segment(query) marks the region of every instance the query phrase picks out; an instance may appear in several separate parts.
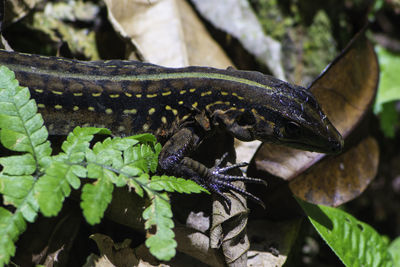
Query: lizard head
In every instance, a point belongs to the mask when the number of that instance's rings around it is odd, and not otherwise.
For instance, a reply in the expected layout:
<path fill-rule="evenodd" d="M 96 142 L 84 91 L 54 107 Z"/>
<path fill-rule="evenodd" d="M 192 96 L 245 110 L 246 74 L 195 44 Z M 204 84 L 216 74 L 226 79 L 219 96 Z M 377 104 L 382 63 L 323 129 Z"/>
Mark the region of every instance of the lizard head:
<path fill-rule="evenodd" d="M 312 94 L 307 90 L 301 87 L 290 85 L 285 83 L 286 88 L 282 87 L 279 91 L 271 95 L 261 94 L 247 102 L 245 108 L 239 109 L 228 109 L 224 112 L 221 112 L 217 115 L 222 119 L 225 129 L 238 139 L 244 141 L 261 140 L 259 141 L 279 144 L 299 149 L 324 153 L 337 153 L 341 151 L 343 147 L 343 140 L 340 134 L 325 115 Z"/>

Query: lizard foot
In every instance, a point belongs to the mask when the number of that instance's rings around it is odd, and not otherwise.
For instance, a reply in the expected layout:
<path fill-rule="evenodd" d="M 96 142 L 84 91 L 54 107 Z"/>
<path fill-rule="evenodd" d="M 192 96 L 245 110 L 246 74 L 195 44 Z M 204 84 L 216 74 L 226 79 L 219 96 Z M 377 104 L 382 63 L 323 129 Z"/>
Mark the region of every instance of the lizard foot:
<path fill-rule="evenodd" d="M 206 188 L 222 197 L 230 207 L 231 202 L 221 191 L 227 190 L 231 190 L 237 192 L 242 195 L 255 202 L 265 208 L 265 205 L 262 200 L 241 188 L 234 185 L 230 182 L 237 181 L 241 181 L 251 183 L 257 183 L 267 185 L 267 183 L 263 180 L 258 178 L 254 178 L 243 176 L 234 176 L 225 173 L 232 169 L 246 166 L 249 164 L 244 162 L 234 164 L 229 166 L 221 167 L 224 161 L 228 154 L 226 152 L 220 159 L 216 160 L 215 165 L 208 172 L 208 178 L 207 182 L 203 183 Z"/>

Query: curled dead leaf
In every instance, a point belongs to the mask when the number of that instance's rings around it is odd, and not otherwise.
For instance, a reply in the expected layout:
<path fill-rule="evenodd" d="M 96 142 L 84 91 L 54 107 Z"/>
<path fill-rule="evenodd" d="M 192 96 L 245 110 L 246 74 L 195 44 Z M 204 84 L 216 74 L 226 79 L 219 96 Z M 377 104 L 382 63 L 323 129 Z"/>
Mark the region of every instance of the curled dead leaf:
<path fill-rule="evenodd" d="M 369 108 L 376 94 L 377 86 L 379 78 L 379 68 L 376 54 L 372 45 L 368 40 L 363 31 L 355 36 L 345 51 L 328 66 L 327 70 L 318 77 L 310 87 L 311 92 L 314 94 L 321 106 L 327 116 L 343 137 L 347 137 L 350 132 L 355 128 Z"/>
<path fill-rule="evenodd" d="M 298 176 L 289 183 L 289 187 L 296 196 L 308 202 L 331 206 L 338 206 L 359 196 L 373 179 L 377 173 L 379 154 L 379 148 L 375 138 L 369 137 L 363 140 L 356 146 L 352 148 L 345 153 L 338 156 L 327 159 L 320 162 L 314 166 L 308 171 Z"/>
<path fill-rule="evenodd" d="M 376 55 L 372 45 L 365 36 L 364 31 L 356 35 L 345 50 L 328 67 L 314 82 L 310 87 L 324 111 L 343 137 L 347 137 L 352 130 L 358 125 L 368 110 L 375 96 L 379 77 L 379 69 Z M 309 173 L 307 177 L 324 177 L 324 182 L 332 185 L 327 195 L 335 195 L 336 200 L 327 200 L 323 198 L 313 197 L 313 202 L 317 204 L 331 203 L 333 205 L 347 201 L 355 197 L 363 191 L 372 179 L 371 174 L 376 172 L 377 164 L 360 166 L 366 169 L 357 172 L 357 180 L 347 180 L 347 191 L 335 183 L 343 175 L 337 172 L 337 167 L 330 163 L 332 158 L 325 159 L 326 163 L 318 162 L 325 156 L 324 154 L 302 151 L 294 149 L 281 147 L 271 144 L 264 144 L 254 156 L 256 168 L 287 180 L 291 180 L 316 163 L 324 166 L 323 172 Z M 378 160 L 378 153 L 372 152 L 370 153 L 359 153 L 356 158 L 359 163 L 369 161 L 374 162 Z M 312 183 L 308 181 L 308 185 L 314 186 L 306 188 L 307 192 L 319 191 L 321 185 L 316 181 Z M 345 160 L 349 160 L 354 165 L 354 158 L 348 157 L 347 153 L 351 153 L 352 150 L 343 155 Z M 301 191 L 299 181 L 297 181 L 295 194 Z M 341 189 L 344 195 L 340 196 Z M 315 196 L 323 196 L 316 193 Z M 353 191 L 352 195 L 348 191 Z M 312 168 L 311 172 L 316 171 Z"/>

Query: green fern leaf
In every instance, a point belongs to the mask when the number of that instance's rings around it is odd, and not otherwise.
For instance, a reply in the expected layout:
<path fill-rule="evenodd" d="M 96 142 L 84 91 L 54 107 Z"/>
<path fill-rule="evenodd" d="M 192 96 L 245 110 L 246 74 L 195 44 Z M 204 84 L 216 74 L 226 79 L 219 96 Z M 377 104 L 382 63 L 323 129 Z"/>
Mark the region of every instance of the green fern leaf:
<path fill-rule="evenodd" d="M 33 174 L 36 170 L 36 164 L 35 160 L 32 155 L 33 154 L 23 154 L 25 155 L 20 155 L 5 157 L 0 158 L 0 163 L 3 167 L 3 169 L 2 173 L 10 175 L 29 175 Z"/>
<path fill-rule="evenodd" d="M 121 138 L 119 137 L 114 137 L 113 139 L 113 143 L 112 145 L 114 149 L 121 151 L 123 151 L 130 147 L 137 145 L 139 142 L 139 141 L 130 137 Z"/>
<path fill-rule="evenodd" d="M 163 190 L 168 192 L 172 192 L 187 193 L 187 194 L 194 193 L 207 192 L 208 194 L 208 191 L 193 181 L 181 178 L 175 178 L 177 177 L 162 175 L 164 176 L 152 176 L 151 180 L 148 184 L 149 188 L 150 188 L 156 191 L 161 191 Z"/>
<path fill-rule="evenodd" d="M 92 140 L 95 134 L 102 134 L 109 135 L 112 133 L 108 129 L 102 128 L 88 127 L 82 128 L 78 126 L 67 136 L 67 140 L 62 144 L 62 148 L 63 152 L 67 155 L 69 162 L 74 163 L 78 163 L 83 161 L 85 152 L 89 148 L 91 140 Z"/>
<path fill-rule="evenodd" d="M 140 151 L 137 149 L 133 151 L 136 155 L 142 155 L 139 157 L 146 159 L 146 164 L 142 164 L 138 163 L 137 162 L 138 166 L 142 166 L 141 170 L 142 169 L 146 172 L 150 171 L 154 173 L 156 171 L 158 164 L 158 157 L 162 147 L 160 143 L 157 143 L 157 141 L 154 135 L 148 134 L 141 134 L 129 137 L 126 138 L 134 139 L 144 144 L 140 147 Z"/>
<path fill-rule="evenodd" d="M 37 108 L 35 102 L 30 99 L 29 90 L 18 85 L 13 72 L 6 68 L 1 66 L 0 69 L 0 138 L 3 146 L 14 151 L 23 152 L 27 152 L 27 154 L 6 157 L 0 158 L 0 163 L 3 167 L 0 176 L 0 192 L 3 196 L 3 203 L 15 206 L 16 210 L 12 213 L 4 208 L 0 208 L 0 265 L 7 263 L 10 257 L 14 255 L 15 251 L 15 247 L 13 243 L 26 228 L 25 220 L 31 222 L 35 220 L 39 209 L 38 204 L 33 194 L 38 172 L 38 169 L 42 169 L 49 163 L 51 151 L 50 145 L 47 139 L 48 134 L 46 129 L 43 124 L 43 118 L 37 113 Z"/>
<path fill-rule="evenodd" d="M 142 143 L 150 143 L 154 145 L 157 141 L 157 140 L 154 135 L 146 133 L 142 134 L 140 134 L 128 137 L 125 138 L 129 139 L 133 139 L 138 141 Z"/>
<path fill-rule="evenodd" d="M 22 201 L 18 208 L 22 214 L 26 221 L 27 220 L 29 222 L 34 222 L 37 216 L 37 214 L 39 210 L 39 206 L 37 201 L 34 197 L 34 188 L 32 188 L 27 196 L 25 197 L 23 203 Z"/>
<path fill-rule="evenodd" d="M 4 204 L 11 204 L 19 209 L 26 220 L 30 222 L 34 221 L 36 217 L 38 209 L 38 205 L 35 199 L 33 198 L 32 191 L 35 181 L 33 177 L 29 175 L 11 176 L 0 173 L 0 191 L 3 195 L 3 200 Z"/>
<path fill-rule="evenodd" d="M 12 176 L 1 173 L 0 176 L 0 193 L 2 193 L 5 204 L 11 204 L 17 207 L 25 200 L 24 198 L 29 194 L 32 188 L 35 181 L 33 177 L 29 175 Z"/>
<path fill-rule="evenodd" d="M 85 154 L 88 165 L 87 166 L 88 178 L 98 179 L 94 184 L 87 184 L 83 187 L 82 194 L 82 199 L 81 206 L 86 220 L 91 224 L 98 223 L 103 216 L 105 210 L 111 201 L 113 188 L 113 184 L 120 186 L 126 185 L 128 183 L 137 185 L 135 181 L 130 181 L 130 174 L 129 169 L 123 159 L 123 151 L 129 150 L 133 146 L 137 144 L 137 141 L 130 138 L 106 138 L 103 142 L 99 142 L 94 145 L 93 149 L 87 149 Z M 128 172 L 125 173 L 121 171 L 124 167 Z M 143 189 L 137 189 L 138 192 Z"/>
<path fill-rule="evenodd" d="M 13 213 L 1 207 L 0 208 L 0 237 L 1 235 L 0 242 L 0 266 L 6 265 L 9 261 L 11 257 L 15 255 L 15 247 L 14 243 L 18 238 L 21 233 L 25 231 L 26 227 L 26 224 L 21 213 L 17 211 Z"/>
<path fill-rule="evenodd" d="M 120 138 L 113 139 L 109 138 L 107 138 L 102 142 L 96 143 L 93 148 L 93 150 L 96 155 L 96 162 L 100 164 L 109 165 L 118 168 L 123 165 L 122 155 L 121 151 L 114 148 L 116 142 L 117 144 L 120 139 Z"/>
<path fill-rule="evenodd" d="M 65 197 L 69 196 L 71 191 L 70 186 L 67 179 L 65 179 L 68 173 L 72 173 L 71 166 L 62 162 L 53 161 L 50 166 L 46 169 L 46 173 L 40 178 L 36 184 L 35 189 L 35 197 L 38 201 L 41 212 L 46 216 L 54 216 L 58 214 L 62 207 L 63 202 Z"/>
<path fill-rule="evenodd" d="M 61 210 L 64 199 L 70 195 L 71 188 L 78 189 L 81 183 L 79 177 L 83 178 L 87 176 L 86 168 L 79 164 L 84 164 L 85 156 L 85 152 L 89 147 L 94 135 L 99 133 L 103 134 L 107 134 L 111 133 L 107 129 L 90 127 L 86 128 L 76 127 L 68 136 L 66 141 L 62 145 L 62 149 L 64 153 L 54 156 L 52 161 L 46 169 L 45 174 L 38 181 L 35 187 L 35 197 L 39 204 L 41 212 L 46 216 L 55 216 Z"/>
<path fill-rule="evenodd" d="M 43 120 L 40 114 L 37 114 L 37 108 L 34 100 L 30 100 L 30 94 L 28 88 L 24 87 L 20 87 L 15 79 L 14 73 L 4 66 L 0 66 L 0 139 L 4 147 L 14 151 L 31 153 L 40 165 L 47 160 L 51 153 L 50 143 L 47 141 L 48 133 L 43 124 Z"/>
<path fill-rule="evenodd" d="M 172 229 L 174 226 L 172 219 L 172 213 L 170 204 L 167 200 L 169 199 L 167 194 L 165 193 L 159 195 L 153 195 L 152 202 L 150 206 L 143 211 L 142 217 L 146 220 L 145 224 L 145 228 L 148 232 L 149 237 L 147 239 L 145 243 L 148 248 L 149 248 L 151 253 L 160 260 L 168 261 L 174 257 L 176 252 L 175 249 L 177 245 L 176 241 L 174 239 L 175 235 Z M 155 232 L 153 235 L 154 229 L 155 227 Z"/>
<path fill-rule="evenodd" d="M 150 178 L 149 174 L 145 173 L 142 173 L 140 176 L 135 179 L 128 179 L 126 180 L 127 186 L 134 189 L 137 194 L 141 197 L 145 196 L 144 195 L 143 185 L 147 184 Z"/>
<path fill-rule="evenodd" d="M 147 144 L 141 144 L 127 149 L 124 153 L 125 164 L 138 169 L 145 173 L 151 172 L 155 172 L 158 164 L 158 154 L 154 152 L 152 146 Z"/>
<path fill-rule="evenodd" d="M 111 202 L 113 189 L 113 184 L 109 180 L 104 177 L 100 175 L 98 179 L 95 184 L 85 184 L 82 190 L 82 199 L 81 206 L 84 215 L 88 223 L 93 225 L 99 223 L 109 203 Z M 102 167 L 92 164 L 88 168 L 88 173 L 92 172 L 89 169 L 93 168 L 97 168 L 102 169 Z"/>

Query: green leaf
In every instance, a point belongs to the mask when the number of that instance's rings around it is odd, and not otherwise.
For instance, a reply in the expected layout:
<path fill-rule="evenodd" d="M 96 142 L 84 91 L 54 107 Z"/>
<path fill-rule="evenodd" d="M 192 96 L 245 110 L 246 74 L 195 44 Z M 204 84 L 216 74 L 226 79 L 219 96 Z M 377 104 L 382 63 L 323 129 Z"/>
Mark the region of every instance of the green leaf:
<path fill-rule="evenodd" d="M 63 143 L 61 148 L 65 152 L 71 163 L 76 163 L 84 161 L 84 154 L 89 147 L 90 143 L 93 138 L 95 134 L 112 134 L 108 129 L 101 128 L 89 127 L 82 128 L 78 126 L 67 136 L 67 140 Z"/>
<path fill-rule="evenodd" d="M 380 72 L 380 80 L 379 87 L 375 103 L 374 109 L 375 113 L 381 112 L 382 104 L 396 100 L 400 100 L 400 77 L 398 71 L 398 66 L 400 66 L 400 54 L 395 54 L 390 52 L 382 47 L 377 46 L 376 50 L 378 55 L 379 60 Z"/>
<path fill-rule="evenodd" d="M 175 236 L 173 230 L 174 224 L 172 220 L 172 213 L 170 203 L 166 199 L 168 200 L 168 195 L 164 193 L 160 195 L 154 195 L 151 203 L 149 207 L 144 210 L 142 216 L 146 222 L 145 223 L 145 229 L 148 230 L 148 237 L 145 243 L 151 252 L 157 259 L 167 261 L 173 258 L 176 253 L 175 249 L 177 245 L 176 241 L 174 239 Z M 155 231 L 154 235 L 152 233 Z"/>
<path fill-rule="evenodd" d="M 0 135 L 1 143 L 7 148 L 14 151 L 32 153 L 33 157 L 37 160 L 39 164 L 43 164 L 40 159 L 49 157 L 51 153 L 50 143 L 47 141 L 48 133 L 43 124 L 43 120 L 40 114 L 37 114 L 37 108 L 34 100 L 30 100 L 30 94 L 28 88 L 19 86 L 17 81 L 14 78 L 14 74 L 6 67 L 0 65 Z"/>
<path fill-rule="evenodd" d="M 18 208 L 26 220 L 33 222 L 36 217 L 38 209 L 38 205 L 32 194 L 33 187 L 35 182 L 33 177 L 28 175 L 22 176 L 10 176 L 0 173 L 0 191 L 3 195 L 3 199 L 5 204 L 11 204 Z"/>
<path fill-rule="evenodd" d="M 53 157 L 53 159 L 46 168 L 45 173 L 38 181 L 35 188 L 35 196 L 39 204 L 41 212 L 46 216 L 53 216 L 58 214 L 62 207 L 65 197 L 69 196 L 71 191 L 71 187 L 75 189 L 79 188 L 81 183 L 79 177 L 84 178 L 87 176 L 87 171 L 85 167 L 78 164 L 83 164 L 85 157 L 85 153 L 88 149 L 91 141 L 95 134 L 110 134 L 109 130 L 102 128 L 98 128 L 90 127 L 86 128 L 76 127 L 68 136 L 66 141 L 62 145 L 62 150 L 65 152 Z"/>
<path fill-rule="evenodd" d="M 397 237 L 389 246 L 389 252 L 391 255 L 393 260 L 394 266 L 395 267 L 400 267 L 400 237 Z"/>
<path fill-rule="evenodd" d="M 395 54 L 390 52 L 382 47 L 377 46 L 377 50 L 380 68 L 380 81 L 377 95 L 374 106 L 374 110 L 375 114 L 379 114 L 381 128 L 385 136 L 393 138 L 395 135 L 395 129 L 400 126 L 399 115 L 395 108 L 396 102 L 400 100 L 400 77 L 397 70 L 400 63 L 400 54 Z"/>
<path fill-rule="evenodd" d="M 380 115 L 379 114 L 380 120 L 380 125 L 381 129 L 385 135 L 386 137 L 393 138 L 395 137 L 395 132 L 396 128 L 400 125 L 399 115 L 396 109 L 396 102 L 392 101 L 394 102 L 389 102 L 382 104 L 382 109 Z"/>
<path fill-rule="evenodd" d="M 306 213 L 310 221 L 321 236 L 346 266 L 350 266 L 354 267 L 361 266 L 393 266 L 393 262 L 389 253 L 387 243 L 384 238 L 379 235 L 371 226 L 356 219 L 347 213 L 339 209 L 320 205 L 316 205 L 305 202 L 299 199 L 296 199 Z"/>
<path fill-rule="evenodd" d="M 127 137 L 124 139 L 132 139 L 136 141 L 139 141 L 143 144 L 136 146 L 134 144 L 129 148 L 124 151 L 124 156 L 125 164 L 137 167 L 146 173 L 150 171 L 154 173 L 157 169 L 158 163 L 158 157 L 162 147 L 160 143 L 156 143 L 155 135 L 147 134 L 134 135 L 136 136 Z"/>
<path fill-rule="evenodd" d="M 0 163 L 3 167 L 4 168 L 2 172 L 2 173 L 10 175 L 29 175 L 34 173 L 36 169 L 36 164 L 35 160 L 31 154 L 23 154 L 25 155 L 20 155 L 5 157 L 0 158 Z"/>
<path fill-rule="evenodd" d="M 56 216 L 61 209 L 64 199 L 70 194 L 71 190 L 68 181 L 65 177 L 72 176 L 76 177 L 69 179 L 78 179 L 73 172 L 73 166 L 66 164 L 63 162 L 53 161 L 50 166 L 46 169 L 46 173 L 37 181 L 35 188 L 35 197 L 38 201 L 41 212 L 46 216 Z"/>
<path fill-rule="evenodd" d="M 141 197 L 145 196 L 144 195 L 144 192 L 142 186 L 148 183 L 150 179 L 150 178 L 149 174 L 145 173 L 142 173 L 140 176 L 134 179 L 127 179 L 127 183 L 128 187 L 133 188 L 134 188 L 135 192 Z"/>
<path fill-rule="evenodd" d="M 124 151 L 124 164 L 133 168 L 137 168 L 146 173 L 150 172 L 155 172 L 158 164 L 158 153 L 154 151 L 152 146 L 147 144 L 135 145 L 137 146 L 130 147 Z"/>
<path fill-rule="evenodd" d="M 104 214 L 105 211 L 112 198 L 113 186 L 111 182 L 104 178 L 100 176 L 99 180 L 94 184 L 85 184 L 82 190 L 82 196 L 81 208 L 83 209 L 83 213 L 88 223 L 92 225 L 99 223 Z"/>
<path fill-rule="evenodd" d="M 118 168 L 123 165 L 122 154 L 122 152 L 114 148 L 116 142 L 117 143 L 120 139 L 121 138 L 110 139 L 112 138 L 108 138 L 103 141 L 104 142 L 99 142 L 94 145 L 93 150 L 93 151 L 96 155 L 96 163 L 99 164 L 112 166 L 116 168 Z"/>
<path fill-rule="evenodd" d="M 5 200 L 8 204 L 12 204 L 17 207 L 23 199 L 23 198 L 27 196 L 32 188 L 35 181 L 33 177 L 29 175 L 19 176 L 13 176 L 7 175 L 0 173 L 0 193 L 2 193 Z"/>
<path fill-rule="evenodd" d="M 7 129 L 2 129 L 0 132 L 0 136 L 1 142 L 3 146 L 12 151 L 25 152 L 33 153 L 31 143 L 27 135 L 23 133 L 21 133 Z M 3 121 L 4 123 L 4 120 L 0 120 Z"/>
<path fill-rule="evenodd" d="M 25 197 L 19 206 L 18 209 L 22 214 L 26 221 L 27 220 L 29 222 L 34 222 L 37 216 L 38 210 L 39 210 L 39 206 L 35 198 L 34 197 L 33 191 L 32 189 L 26 197 L 25 195 Z"/>
<path fill-rule="evenodd" d="M 133 139 L 134 139 L 142 143 L 148 143 L 146 142 L 153 143 L 153 144 L 157 142 L 157 141 L 154 135 L 146 133 L 142 134 L 140 134 L 128 137 L 126 138 Z"/>
<path fill-rule="evenodd" d="M 128 137 L 124 138 L 114 137 L 113 140 L 112 147 L 117 150 L 122 151 L 123 151 L 129 148 L 130 147 L 134 146 L 140 142 L 138 140 L 132 139 Z"/>
<path fill-rule="evenodd" d="M 162 175 L 164 176 L 152 176 L 151 181 L 148 183 L 148 187 L 156 191 L 161 191 L 163 190 L 169 192 L 188 193 L 186 194 L 194 193 L 207 192 L 208 194 L 208 191 L 193 181 L 181 178 L 175 178 L 177 177 Z"/>
<path fill-rule="evenodd" d="M 20 234 L 26 230 L 26 224 L 21 213 L 19 212 L 12 213 L 4 208 L 0 206 L 0 237 L 1 235 L 0 242 L 0 266 L 6 265 L 9 261 L 11 257 L 15 255 L 15 247 L 14 243 L 17 239 Z"/>

